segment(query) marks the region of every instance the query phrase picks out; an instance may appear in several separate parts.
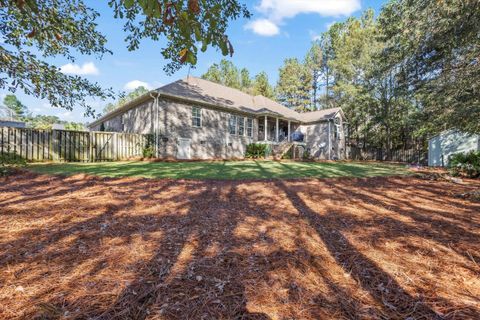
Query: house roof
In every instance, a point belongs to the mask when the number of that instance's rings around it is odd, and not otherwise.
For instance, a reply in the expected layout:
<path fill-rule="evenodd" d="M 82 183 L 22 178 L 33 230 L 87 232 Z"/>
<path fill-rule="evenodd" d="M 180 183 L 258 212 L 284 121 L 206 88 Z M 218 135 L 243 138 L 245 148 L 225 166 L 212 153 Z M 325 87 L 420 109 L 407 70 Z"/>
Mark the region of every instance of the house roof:
<path fill-rule="evenodd" d="M 124 112 L 151 98 L 151 94 L 157 94 L 161 96 L 185 100 L 195 103 L 196 102 L 226 109 L 259 115 L 267 115 L 276 116 L 305 123 L 309 123 L 323 121 L 333 118 L 342 109 L 336 108 L 326 109 L 312 112 L 300 113 L 286 107 L 273 100 L 260 95 L 253 96 L 236 89 L 224 86 L 210 81 L 195 77 L 191 76 L 171 83 L 161 87 L 146 94 L 103 116 L 88 126 L 91 127 L 116 115 Z"/>

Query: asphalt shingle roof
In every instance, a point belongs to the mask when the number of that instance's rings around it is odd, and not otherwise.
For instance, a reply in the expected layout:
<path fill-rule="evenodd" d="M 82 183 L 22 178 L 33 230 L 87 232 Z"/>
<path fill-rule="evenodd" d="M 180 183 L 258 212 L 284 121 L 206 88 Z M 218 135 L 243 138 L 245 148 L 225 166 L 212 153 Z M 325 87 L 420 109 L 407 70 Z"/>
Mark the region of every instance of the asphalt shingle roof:
<path fill-rule="evenodd" d="M 224 86 L 210 81 L 195 77 L 191 76 L 171 83 L 161 87 L 153 91 L 167 97 L 179 98 L 193 102 L 198 102 L 233 110 L 259 115 L 265 115 L 276 116 L 305 123 L 317 122 L 333 118 L 341 109 L 337 108 L 326 109 L 312 112 L 300 113 L 288 108 L 269 98 L 259 95 L 253 96 L 236 89 Z M 92 126 L 99 122 L 106 120 L 117 114 L 136 107 L 140 102 L 149 98 L 150 92 L 105 115 L 91 124 Z"/>

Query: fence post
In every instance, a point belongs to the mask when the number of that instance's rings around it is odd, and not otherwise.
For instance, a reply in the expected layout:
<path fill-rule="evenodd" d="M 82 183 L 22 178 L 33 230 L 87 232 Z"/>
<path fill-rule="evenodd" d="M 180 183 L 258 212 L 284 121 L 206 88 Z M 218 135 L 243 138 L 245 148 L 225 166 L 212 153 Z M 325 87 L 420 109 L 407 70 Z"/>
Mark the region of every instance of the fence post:
<path fill-rule="evenodd" d="M 113 144 L 112 152 L 113 151 L 112 159 L 116 161 L 118 160 L 118 136 L 116 132 L 113 134 L 112 140 Z"/>
<path fill-rule="evenodd" d="M 94 162 L 94 158 L 95 156 L 93 152 L 93 142 L 95 134 L 95 132 L 90 132 L 89 137 L 89 162 Z"/>
<path fill-rule="evenodd" d="M 51 143 L 50 149 L 52 154 L 51 157 L 52 161 L 58 161 L 58 152 L 59 148 L 58 133 L 56 130 L 52 130 L 51 132 L 51 136 L 50 145 Z"/>

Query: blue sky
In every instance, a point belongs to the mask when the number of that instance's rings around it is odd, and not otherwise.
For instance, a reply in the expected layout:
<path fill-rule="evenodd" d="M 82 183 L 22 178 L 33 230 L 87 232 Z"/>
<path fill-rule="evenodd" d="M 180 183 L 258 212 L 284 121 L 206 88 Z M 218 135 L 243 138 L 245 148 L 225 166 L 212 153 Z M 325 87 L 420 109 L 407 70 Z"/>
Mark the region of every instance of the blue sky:
<path fill-rule="evenodd" d="M 231 59 L 238 67 L 246 67 L 253 75 L 261 71 L 266 71 L 272 84 L 277 81 L 278 69 L 286 58 L 292 57 L 303 58 L 313 39 L 326 30 L 333 22 L 345 20 L 349 16 L 358 16 L 366 9 L 373 8 L 377 14 L 386 0 L 245 0 L 253 15 L 250 20 L 239 19 L 231 23 L 228 34 L 235 50 L 235 55 Z M 105 1 L 86 0 L 87 5 L 97 10 L 101 14 L 98 19 L 99 29 L 108 39 L 107 47 L 113 51 L 113 55 L 106 55 L 100 60 L 92 56 L 77 55 L 77 59 L 73 65 L 63 57 L 48 60 L 67 73 L 80 74 L 106 88 L 111 87 L 117 92 L 128 90 L 145 83 L 149 88 L 155 88 L 184 77 L 188 74 L 188 68 L 184 68 L 169 77 L 162 71 L 166 62 L 160 54 L 162 42 L 142 41 L 139 51 L 129 52 L 126 48 L 122 26 L 122 22 L 113 18 L 113 13 Z M 70 111 L 58 108 L 53 108 L 46 102 L 17 92 L 16 94 L 29 108 L 32 113 L 39 114 L 57 115 L 64 120 L 79 122 L 87 122 L 93 119 L 83 117 L 83 110 L 79 108 Z M 190 75 L 199 76 L 213 63 L 224 57 L 212 48 L 200 54 L 196 68 L 190 70 Z M 89 100 L 92 106 L 99 112 L 107 102 Z M 9 92 L 0 90 L 0 100 Z"/>

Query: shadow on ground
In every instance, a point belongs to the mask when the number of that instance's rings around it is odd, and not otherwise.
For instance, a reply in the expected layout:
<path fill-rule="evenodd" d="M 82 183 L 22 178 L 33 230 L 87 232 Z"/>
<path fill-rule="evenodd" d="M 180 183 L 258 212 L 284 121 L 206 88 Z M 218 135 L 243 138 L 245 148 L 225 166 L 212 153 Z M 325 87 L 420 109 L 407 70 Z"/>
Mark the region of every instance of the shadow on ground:
<path fill-rule="evenodd" d="M 452 190 L 460 192 L 480 187 L 478 183 L 464 186 L 409 177 L 254 181 L 202 181 L 95 178 L 83 176 L 59 177 L 26 173 L 2 179 L 0 187 L 0 318 L 16 319 L 47 318 L 134 319 L 480 319 L 480 255 L 480 203 L 453 197 Z"/>

